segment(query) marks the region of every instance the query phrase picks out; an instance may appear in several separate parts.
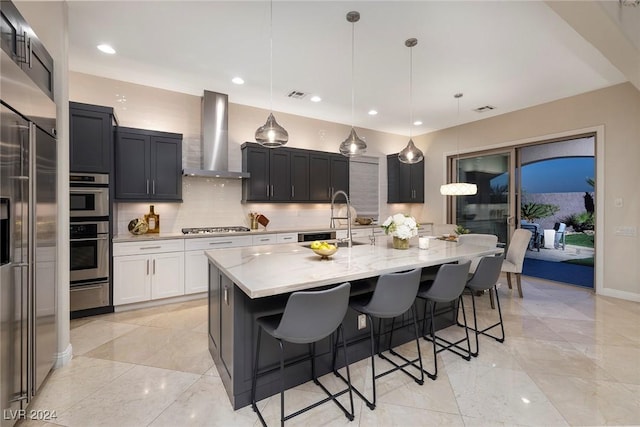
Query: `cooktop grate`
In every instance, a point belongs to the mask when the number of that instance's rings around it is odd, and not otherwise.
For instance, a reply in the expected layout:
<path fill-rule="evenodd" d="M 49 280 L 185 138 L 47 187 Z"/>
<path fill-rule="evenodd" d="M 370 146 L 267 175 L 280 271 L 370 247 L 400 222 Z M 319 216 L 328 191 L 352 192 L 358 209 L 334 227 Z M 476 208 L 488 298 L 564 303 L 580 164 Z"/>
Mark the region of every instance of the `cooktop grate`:
<path fill-rule="evenodd" d="M 203 234 L 224 233 L 243 232 L 247 232 L 251 230 L 247 227 L 241 226 L 223 226 L 219 227 L 206 227 L 184 228 L 181 230 L 183 234 Z"/>

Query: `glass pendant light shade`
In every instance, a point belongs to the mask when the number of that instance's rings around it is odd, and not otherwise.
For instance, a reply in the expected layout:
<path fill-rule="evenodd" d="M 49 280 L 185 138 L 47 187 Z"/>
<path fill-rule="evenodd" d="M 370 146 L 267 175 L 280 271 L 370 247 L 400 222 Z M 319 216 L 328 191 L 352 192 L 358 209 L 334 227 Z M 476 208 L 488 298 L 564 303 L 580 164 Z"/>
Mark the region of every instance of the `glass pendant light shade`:
<path fill-rule="evenodd" d="M 413 84 L 412 73 L 413 64 L 412 55 L 412 48 L 417 45 L 417 38 L 410 38 L 405 41 L 405 46 L 410 48 L 410 89 L 409 93 L 410 103 L 409 107 L 410 112 L 409 116 L 410 120 L 410 138 L 406 147 L 397 155 L 400 162 L 408 164 L 420 163 L 424 158 L 422 151 L 416 147 L 411 137 L 411 126 L 413 126 L 413 115 L 412 88 Z"/>
<path fill-rule="evenodd" d="M 414 163 L 418 163 L 422 161 L 424 157 L 422 151 L 417 148 L 411 138 L 407 145 L 398 155 L 399 160 L 403 163 L 411 164 Z"/>
<path fill-rule="evenodd" d="M 351 116 L 351 124 L 352 122 L 351 130 L 347 138 L 340 144 L 339 151 L 341 154 L 347 157 L 356 157 L 364 154 L 367 147 L 365 141 L 358 136 L 353 126 L 354 118 L 355 91 L 354 78 L 354 50 L 354 41 L 355 23 L 359 21 L 361 15 L 356 11 L 349 11 L 346 16 L 347 21 L 352 24 L 352 38 L 351 42 L 352 48 L 351 63 Z"/>
<path fill-rule="evenodd" d="M 353 157 L 361 155 L 365 153 L 367 147 L 365 141 L 360 138 L 357 134 L 353 126 L 349 135 L 340 145 L 339 150 L 341 154 L 347 157 Z"/>
<path fill-rule="evenodd" d="M 288 132 L 281 126 L 277 122 L 272 112 L 273 110 L 273 0 L 271 0 L 269 9 L 270 29 L 270 79 L 270 108 L 271 110 L 265 124 L 257 129 L 255 133 L 255 140 L 262 145 L 269 148 L 276 148 L 285 145 L 288 141 Z"/>
<path fill-rule="evenodd" d="M 255 135 L 256 141 L 262 145 L 271 148 L 275 148 L 284 145 L 288 142 L 288 132 L 281 126 L 277 122 L 272 113 L 270 113 L 265 124 L 257 129 Z"/>
<path fill-rule="evenodd" d="M 443 195 L 459 196 L 466 195 L 473 195 L 477 194 L 477 185 L 468 183 L 450 183 L 448 184 L 441 185 L 440 189 L 440 193 Z"/>

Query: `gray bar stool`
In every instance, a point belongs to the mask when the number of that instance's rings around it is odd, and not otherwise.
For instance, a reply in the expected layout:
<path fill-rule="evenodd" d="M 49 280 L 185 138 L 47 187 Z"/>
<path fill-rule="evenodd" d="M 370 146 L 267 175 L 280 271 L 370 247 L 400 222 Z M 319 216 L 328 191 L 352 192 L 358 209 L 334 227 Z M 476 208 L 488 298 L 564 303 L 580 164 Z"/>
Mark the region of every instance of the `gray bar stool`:
<path fill-rule="evenodd" d="M 481 258 L 475 272 L 467 282 L 466 289 L 470 291 L 472 300 L 474 327 L 467 327 L 475 332 L 476 351 L 470 354 L 477 358 L 479 350 L 478 337 L 481 334 L 493 338 L 499 342 L 504 342 L 505 337 L 499 298 L 496 286 L 498 280 L 501 273 L 501 269 L 504 257 L 500 256 L 486 256 Z M 483 292 L 487 290 L 493 290 L 497 304 L 499 316 L 499 322 L 478 331 L 475 298 L 475 293 L 480 291 Z M 501 338 L 487 333 L 487 331 L 500 325 L 501 333 Z M 461 324 L 458 322 L 459 326 L 467 326 Z"/>
<path fill-rule="evenodd" d="M 258 333 L 252 384 L 252 409 L 257 413 L 262 425 L 266 427 L 266 423 L 256 404 L 256 388 L 257 384 L 261 337 L 263 330 L 277 340 L 280 348 L 280 365 L 281 427 L 285 421 L 331 400 L 341 409 L 351 422 L 354 418 L 353 397 L 342 322 L 347 311 L 351 284 L 346 282 L 336 287 L 322 291 L 296 292 L 291 294 L 282 314 L 261 317 L 256 319 L 258 326 Z M 288 416 L 284 416 L 284 394 L 285 390 L 284 373 L 284 342 L 309 345 L 313 381 L 329 396 Z M 326 389 L 318 380 L 315 368 L 315 343 L 328 337 L 337 331 L 336 344 L 342 332 L 342 343 L 347 376 L 346 380 L 348 387 L 340 392 L 333 394 Z M 350 412 L 335 398 L 349 392 L 351 408 Z"/>
<path fill-rule="evenodd" d="M 466 285 L 471 261 L 467 261 L 459 264 L 446 264 L 441 266 L 434 281 L 421 284 L 417 297 L 426 300 L 423 322 L 423 338 L 433 343 L 434 369 L 433 373 L 425 372 L 429 378 L 436 380 L 438 371 L 437 362 L 437 353 L 448 350 L 460 356 L 466 360 L 470 360 L 471 356 L 471 351 L 463 300 L 462 293 Z M 435 303 L 449 303 L 457 300 L 462 305 L 466 339 L 464 338 L 453 343 L 435 335 L 434 312 Z M 425 333 L 427 316 L 427 306 L 430 306 L 430 337 Z M 457 345 L 465 341 L 468 347 L 465 349 Z M 438 345 L 442 348 L 437 349 Z M 457 351 L 462 350 L 464 353 Z"/>
<path fill-rule="evenodd" d="M 421 268 L 406 272 L 392 273 L 379 276 L 371 299 L 366 303 L 356 300 L 350 303 L 351 308 L 367 316 L 370 327 L 371 359 L 373 395 L 373 401 L 368 400 L 357 388 L 353 387 L 353 391 L 362 398 L 370 409 L 375 409 L 376 403 L 376 379 L 395 371 L 400 370 L 412 378 L 421 386 L 424 382 L 424 377 L 419 342 L 419 336 L 416 317 L 415 301 L 420 282 Z M 393 355 L 403 360 L 404 364 L 399 364 L 385 356 L 380 349 L 380 339 L 382 319 L 394 319 L 411 309 L 418 353 L 418 358 L 413 360 L 408 359 L 394 351 L 391 347 L 394 325 L 392 320 L 388 351 Z M 390 362 L 394 367 L 384 372 L 376 374 L 374 357 L 376 353 L 376 346 L 378 356 Z M 414 366 L 421 373 L 419 378 L 409 372 L 404 368 L 410 365 Z M 373 318 L 378 318 L 377 338 L 374 343 L 374 329 Z M 336 375 L 346 381 L 338 372 L 334 369 Z M 419 367 L 414 364 L 419 361 Z"/>

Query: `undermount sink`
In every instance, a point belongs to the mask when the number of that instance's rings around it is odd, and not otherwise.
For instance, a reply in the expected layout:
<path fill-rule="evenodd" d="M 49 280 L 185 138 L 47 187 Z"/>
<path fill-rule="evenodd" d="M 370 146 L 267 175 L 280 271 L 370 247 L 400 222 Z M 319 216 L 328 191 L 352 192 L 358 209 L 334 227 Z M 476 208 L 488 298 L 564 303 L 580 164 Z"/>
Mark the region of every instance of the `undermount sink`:
<path fill-rule="evenodd" d="M 337 246 L 338 247 L 348 247 L 348 242 L 345 242 L 341 241 L 339 242 L 328 242 Z M 368 243 L 362 242 L 352 241 L 352 246 L 364 245 Z M 304 244 L 306 245 L 301 245 L 306 248 L 310 248 L 311 246 L 311 244 Z"/>

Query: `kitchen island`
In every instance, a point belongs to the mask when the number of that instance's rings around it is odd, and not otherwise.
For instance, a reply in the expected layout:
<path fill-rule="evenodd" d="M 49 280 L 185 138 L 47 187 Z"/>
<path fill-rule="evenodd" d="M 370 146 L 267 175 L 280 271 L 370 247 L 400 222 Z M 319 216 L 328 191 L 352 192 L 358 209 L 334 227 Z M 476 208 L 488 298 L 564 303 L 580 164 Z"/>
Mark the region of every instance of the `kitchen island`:
<path fill-rule="evenodd" d="M 416 242 L 407 250 L 392 249 L 390 239 L 382 238 L 375 244 L 357 244 L 350 248 L 342 247 L 330 259 L 322 259 L 308 248 L 298 244 L 289 244 L 221 249 L 206 252 L 209 262 L 209 326 L 209 348 L 234 409 L 250 404 L 252 367 L 257 329 L 254 318 L 282 312 L 290 293 L 301 290 L 320 289 L 348 281 L 352 284 L 352 297 L 374 290 L 376 278 L 380 275 L 417 268 L 427 268 L 468 258 L 501 253 L 503 249 L 469 245 L 459 245 L 454 242 L 433 241 L 429 250 L 419 250 Z M 260 370 L 278 365 L 276 340 L 265 339 L 262 345 Z M 310 373 L 306 362 L 287 369 L 286 387 L 291 387 L 310 380 Z M 329 341 L 317 344 L 317 370 L 320 375 L 331 371 L 331 351 Z M 351 309 L 344 320 L 345 335 L 349 341 L 368 335 L 368 327 L 358 331 L 356 315 Z M 258 400 L 275 393 L 279 387 L 277 371 L 261 379 L 257 392 Z M 453 324 L 455 311 L 450 305 L 436 310 L 441 314 L 436 321 L 436 328 Z M 349 359 L 352 362 L 368 356 L 368 344 L 364 342 L 349 348 Z M 288 345 L 285 349 L 285 356 L 291 360 L 305 356 L 308 346 Z M 394 345 L 411 339 L 410 334 L 401 330 L 394 333 Z M 410 319 L 406 316 L 395 325 L 409 324 Z M 389 325 L 385 324 L 382 329 L 387 333 Z M 420 305 L 417 312 L 422 313 Z"/>

